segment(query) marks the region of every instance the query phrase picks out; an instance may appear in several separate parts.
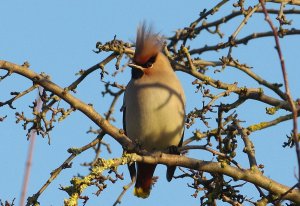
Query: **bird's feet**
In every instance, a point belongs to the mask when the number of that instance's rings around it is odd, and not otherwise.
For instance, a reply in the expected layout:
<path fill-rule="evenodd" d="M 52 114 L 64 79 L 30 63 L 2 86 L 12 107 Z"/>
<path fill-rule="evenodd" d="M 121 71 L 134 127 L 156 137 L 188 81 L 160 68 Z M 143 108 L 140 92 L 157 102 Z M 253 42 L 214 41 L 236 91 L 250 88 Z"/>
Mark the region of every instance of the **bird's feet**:
<path fill-rule="evenodd" d="M 171 154 L 175 154 L 179 155 L 180 153 L 179 149 L 178 151 L 178 146 L 173 145 L 169 147 L 168 148 L 168 153 Z"/>

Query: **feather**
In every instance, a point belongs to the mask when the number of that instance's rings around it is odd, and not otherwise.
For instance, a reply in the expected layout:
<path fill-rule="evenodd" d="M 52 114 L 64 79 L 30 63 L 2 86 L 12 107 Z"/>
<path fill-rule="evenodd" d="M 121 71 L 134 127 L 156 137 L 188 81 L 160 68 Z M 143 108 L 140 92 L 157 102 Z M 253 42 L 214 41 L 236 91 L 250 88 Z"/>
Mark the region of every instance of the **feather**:
<path fill-rule="evenodd" d="M 136 64 L 141 65 L 142 65 L 146 64 L 148 60 L 157 55 L 162 49 L 164 39 L 158 34 L 160 33 L 154 33 L 153 30 L 152 26 L 147 27 L 146 23 L 144 22 L 140 24 L 137 30 L 136 44 L 136 48 L 133 60 Z"/>
<path fill-rule="evenodd" d="M 150 194 L 151 189 L 153 182 L 152 180 L 154 171 L 156 167 L 156 165 L 149 164 L 143 163 L 137 163 L 137 168 L 138 172 L 137 173 L 137 177 L 135 186 L 134 191 L 134 195 L 141 198 L 147 198 Z"/>

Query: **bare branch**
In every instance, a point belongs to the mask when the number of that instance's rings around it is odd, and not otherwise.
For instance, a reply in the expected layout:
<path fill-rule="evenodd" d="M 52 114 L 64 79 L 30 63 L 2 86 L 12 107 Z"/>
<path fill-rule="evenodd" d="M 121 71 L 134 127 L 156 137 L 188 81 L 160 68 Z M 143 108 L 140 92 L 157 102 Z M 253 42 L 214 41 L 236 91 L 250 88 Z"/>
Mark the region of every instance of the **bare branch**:
<path fill-rule="evenodd" d="M 76 197 L 77 199 L 83 191 L 81 189 L 79 192 L 78 188 L 86 188 L 83 186 L 87 184 L 99 175 L 101 175 L 104 170 L 121 165 L 127 164 L 133 161 L 142 162 L 152 164 L 162 164 L 170 166 L 179 166 L 192 169 L 199 171 L 203 171 L 208 172 L 214 174 L 224 174 L 237 180 L 243 180 L 249 182 L 269 191 L 271 193 L 279 195 L 284 194 L 289 191 L 282 199 L 290 200 L 296 203 L 300 204 L 300 191 L 297 189 L 290 190 L 290 188 L 279 183 L 263 175 L 259 172 L 256 172 L 250 169 L 248 170 L 241 169 L 228 165 L 224 165 L 224 163 L 220 163 L 208 161 L 203 161 L 191 158 L 184 156 L 165 154 L 165 153 L 154 154 L 151 156 L 141 156 L 133 153 L 131 154 L 127 154 L 121 158 L 116 158 L 112 160 L 107 160 L 101 159 L 100 164 L 95 166 L 93 170 L 90 174 L 86 176 L 81 179 L 77 178 L 77 181 L 72 181 L 73 185 L 64 189 L 71 192 L 68 202 L 72 201 L 76 201 Z M 77 186 L 77 184 L 80 184 L 81 187 Z"/>
<path fill-rule="evenodd" d="M 235 43 L 234 44 L 236 38 L 238 34 L 241 30 L 246 24 L 247 22 L 250 18 L 256 11 L 260 6 L 260 4 L 257 4 L 257 5 L 253 7 L 255 8 L 249 7 L 248 11 L 249 10 L 247 14 L 243 20 L 232 35 L 230 36 L 228 41 L 230 44 L 230 45 L 227 57 L 231 57 L 231 54 L 233 46 L 236 46 Z"/>
<path fill-rule="evenodd" d="M 276 99 L 270 96 L 265 95 L 261 89 L 246 88 L 244 87 L 240 88 L 235 84 L 230 84 L 224 83 L 218 80 L 216 80 L 197 71 L 194 71 L 185 67 L 185 66 L 174 61 L 172 63 L 175 69 L 175 70 L 182 71 L 191 75 L 203 81 L 203 84 L 209 85 L 216 88 L 221 89 L 233 91 L 235 93 L 247 99 L 252 99 L 260 101 L 268 104 L 273 106 L 277 106 L 283 109 L 290 111 L 292 110 L 290 105 L 288 102 Z M 300 108 L 298 105 L 297 107 L 298 111 Z"/>
<path fill-rule="evenodd" d="M 0 102 L 0 107 L 5 106 L 3 105 L 8 105 L 10 108 L 15 109 L 15 107 L 13 107 L 12 103 L 16 100 L 25 95 L 36 89 L 38 86 L 39 85 L 34 85 L 24 91 L 22 92 L 11 92 L 11 95 L 15 95 L 14 97 L 4 102 Z"/>
<path fill-rule="evenodd" d="M 294 5 L 298 5 L 299 6 L 300 5 L 300 1 L 298 0 L 266 0 L 266 2 L 280 3 L 284 3 Z"/>
<path fill-rule="evenodd" d="M 298 109 L 291 95 L 289 85 L 288 78 L 287 74 L 284 60 L 279 41 L 279 38 L 277 30 L 273 24 L 269 16 L 264 4 L 263 0 L 260 0 L 265 16 L 265 20 L 267 21 L 271 28 L 273 32 L 275 40 L 276 45 L 276 49 L 280 60 L 282 72 L 287 98 L 287 100 L 291 108 L 291 109 L 293 116 L 293 137 L 295 142 L 296 148 L 296 152 L 298 163 L 298 186 L 300 186 L 300 146 L 298 134 L 297 118 L 298 116 Z"/>
<path fill-rule="evenodd" d="M 22 188 L 20 205 L 23 206 L 24 206 L 25 200 L 25 198 L 27 191 L 29 180 L 31 169 L 33 155 L 35 142 L 37 132 L 33 130 L 30 132 L 29 142 L 30 141 L 28 148 L 28 152 L 25 169 L 24 175 Z M 41 110 L 42 105 L 42 101 L 39 93 L 43 91 L 43 88 L 39 88 L 38 95 L 36 99 L 36 105 L 34 109 L 38 112 Z"/>
<path fill-rule="evenodd" d="M 52 171 L 49 178 L 46 182 L 39 190 L 39 191 L 30 197 L 28 197 L 26 206 L 34 205 L 36 204 L 39 197 L 51 183 L 60 173 L 63 169 L 66 169 L 71 167 L 72 165 L 71 161 L 78 155 L 83 152 L 96 145 L 100 142 L 105 134 L 103 131 L 97 138 L 96 138 L 91 142 L 84 146 L 80 148 L 71 148 L 67 151 L 72 154 L 57 168 Z"/>
<path fill-rule="evenodd" d="M 129 188 L 130 190 L 130 187 L 136 182 L 132 181 L 130 183 L 124 186 L 123 185 L 123 190 L 120 195 L 119 195 L 117 199 L 113 205 L 114 206 L 119 205 L 117 204 L 121 204 L 121 200 L 122 198 L 128 190 Z"/>
<path fill-rule="evenodd" d="M 118 56 L 118 54 L 116 53 L 114 53 L 110 55 L 105 59 L 99 63 L 98 63 L 90 68 L 86 70 L 81 72 L 80 75 L 80 76 L 77 80 L 70 84 L 67 88 L 67 90 L 71 91 L 76 89 L 77 87 L 88 75 L 101 67 L 102 67 Z"/>
<path fill-rule="evenodd" d="M 125 148 L 129 150 L 133 148 L 133 144 L 131 140 L 127 137 L 125 135 L 123 131 L 113 126 L 99 114 L 95 111 L 93 107 L 83 102 L 77 98 L 73 96 L 64 89 L 52 82 L 47 78 L 43 77 L 43 76 L 36 73 L 27 68 L 5 61 L 0 60 L 0 68 L 15 73 L 19 74 L 31 80 L 35 83 L 41 86 L 46 90 L 50 91 L 56 94 L 61 98 L 71 105 L 76 109 L 80 111 L 93 121 L 96 124 L 101 128 L 102 128 L 104 132 L 110 135 Z"/>
<path fill-rule="evenodd" d="M 191 50 L 190 53 L 192 55 L 198 54 L 202 54 L 203 52 L 212 51 L 217 51 L 221 49 L 224 49 L 231 46 L 232 44 L 235 45 L 243 44 L 247 45 L 250 40 L 258 39 L 257 38 L 269 37 L 273 36 L 273 32 L 271 31 L 267 31 L 269 32 L 261 32 L 253 33 L 247 36 L 237 40 L 230 42 L 230 41 L 218 43 L 218 44 L 210 46 L 205 45 L 204 47 Z M 285 31 L 284 35 L 298 35 L 300 34 L 300 30 L 298 29 L 290 29 Z"/>

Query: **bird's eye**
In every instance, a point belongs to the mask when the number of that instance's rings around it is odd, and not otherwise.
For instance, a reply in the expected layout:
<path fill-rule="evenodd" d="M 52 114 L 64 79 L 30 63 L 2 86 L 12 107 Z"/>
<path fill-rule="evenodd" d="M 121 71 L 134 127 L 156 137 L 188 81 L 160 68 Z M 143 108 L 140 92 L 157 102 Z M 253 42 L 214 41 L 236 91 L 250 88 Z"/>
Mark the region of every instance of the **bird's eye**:
<path fill-rule="evenodd" d="M 154 63 L 156 59 L 156 55 L 154 56 L 153 56 L 143 65 L 141 65 L 145 68 L 152 68 Z"/>
<path fill-rule="evenodd" d="M 145 65 L 145 68 L 152 68 L 153 67 L 153 63 L 149 62 L 148 61 Z"/>

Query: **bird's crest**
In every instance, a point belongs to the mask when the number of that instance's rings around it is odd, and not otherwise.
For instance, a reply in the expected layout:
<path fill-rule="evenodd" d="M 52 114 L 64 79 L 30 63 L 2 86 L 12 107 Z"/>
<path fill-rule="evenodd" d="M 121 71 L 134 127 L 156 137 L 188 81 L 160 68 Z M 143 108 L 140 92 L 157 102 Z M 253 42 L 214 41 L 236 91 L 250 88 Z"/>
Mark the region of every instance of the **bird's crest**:
<path fill-rule="evenodd" d="M 147 26 L 145 22 L 141 23 L 143 24 L 140 24 L 137 30 L 136 44 L 136 48 L 133 60 L 136 64 L 141 65 L 145 65 L 151 58 L 156 57 L 156 55 L 162 50 L 163 42 L 163 38 L 158 34 L 160 33 L 154 33 L 153 30 L 152 26 Z"/>

